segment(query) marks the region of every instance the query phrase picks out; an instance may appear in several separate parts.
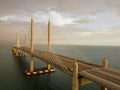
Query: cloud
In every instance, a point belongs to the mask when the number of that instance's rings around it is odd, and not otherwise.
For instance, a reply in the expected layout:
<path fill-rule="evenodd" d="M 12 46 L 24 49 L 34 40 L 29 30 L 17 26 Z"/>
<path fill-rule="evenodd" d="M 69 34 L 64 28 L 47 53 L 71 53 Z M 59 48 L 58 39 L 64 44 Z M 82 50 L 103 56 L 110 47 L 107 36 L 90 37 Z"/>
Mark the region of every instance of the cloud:
<path fill-rule="evenodd" d="M 47 23 L 50 16 L 51 20 L 51 29 L 53 34 L 54 38 L 58 43 L 61 39 L 61 43 L 64 42 L 71 40 L 70 43 L 74 43 L 85 44 L 93 42 L 96 44 L 101 44 L 97 41 L 101 40 L 102 42 L 107 44 L 107 39 L 109 39 L 113 40 L 109 44 L 113 42 L 115 40 L 118 40 L 120 37 L 119 38 L 120 32 L 120 5 L 120 0 L 65 0 L 21 0 L 17 1 L 13 0 L 2 0 L 0 4 L 0 21 L 1 23 L 7 22 L 12 22 L 7 25 L 6 23 L 5 23 L 5 27 L 0 30 L 3 30 L 0 34 L 4 35 L 5 38 L 6 30 L 4 29 L 10 30 L 12 31 L 8 33 L 14 33 L 13 30 L 20 30 L 18 31 L 25 30 L 23 31 L 30 29 L 30 20 L 33 15 L 36 23 L 35 24 L 36 36 L 40 36 L 36 34 L 38 34 L 39 31 L 41 37 L 45 37 L 46 34 L 47 36 Z M 0 22 L 0 25 L 0 27 L 3 26 Z M 24 23 L 28 22 L 27 23 L 27 24 Z M 45 40 L 44 38 L 43 41 Z"/>
<path fill-rule="evenodd" d="M 51 10 L 49 11 L 45 12 L 47 11 L 38 11 L 33 13 L 34 18 L 35 16 L 35 21 L 38 22 L 47 23 L 47 22 L 50 17 L 51 23 L 53 23 L 53 25 L 58 26 L 64 26 L 70 24 L 75 24 L 76 19 L 72 17 L 67 13 L 63 13 Z"/>
<path fill-rule="evenodd" d="M 48 12 L 41 11 L 37 11 L 33 13 L 34 18 L 36 22 L 40 22 L 45 23 L 48 21 L 49 17 L 49 16 Z"/>
<path fill-rule="evenodd" d="M 15 20 L 17 18 L 14 16 L 4 16 L 0 18 L 0 20 L 7 21 L 11 20 Z"/>
<path fill-rule="evenodd" d="M 17 22 L 15 21 L 20 22 L 29 22 L 30 20 L 30 18 L 26 16 L 18 17 L 20 16 L 12 15 L 8 15 L 6 16 L 7 15 L 0 17 L 0 20 L 8 22 L 12 21 L 10 22 L 14 21 Z"/>
<path fill-rule="evenodd" d="M 49 18 L 50 18 L 53 24 L 54 25 L 58 26 L 62 26 L 70 24 L 75 24 L 75 20 L 77 20 L 71 17 L 67 15 L 69 14 L 65 13 L 61 14 L 61 13 L 54 11 L 45 12 L 43 11 L 36 11 L 38 12 L 34 12 L 32 16 L 31 14 L 32 17 L 33 15 L 35 20 L 33 21 L 37 22 L 41 22 L 46 24 Z M 9 16 L 4 16 L 0 17 L 0 20 L 7 21 L 9 22 L 10 21 L 27 22 L 30 22 L 30 17 L 26 15 L 25 17 L 25 15 L 21 15 L 21 17 L 20 17 L 16 15 L 17 16 L 13 15 L 7 15 Z"/>
<path fill-rule="evenodd" d="M 73 21 L 77 20 L 69 16 L 65 17 L 65 13 L 63 14 L 61 14 L 55 11 L 50 11 L 49 15 L 50 13 L 50 18 L 51 18 L 54 24 L 54 25 L 63 26 L 69 24 L 75 24 L 75 22 Z"/>

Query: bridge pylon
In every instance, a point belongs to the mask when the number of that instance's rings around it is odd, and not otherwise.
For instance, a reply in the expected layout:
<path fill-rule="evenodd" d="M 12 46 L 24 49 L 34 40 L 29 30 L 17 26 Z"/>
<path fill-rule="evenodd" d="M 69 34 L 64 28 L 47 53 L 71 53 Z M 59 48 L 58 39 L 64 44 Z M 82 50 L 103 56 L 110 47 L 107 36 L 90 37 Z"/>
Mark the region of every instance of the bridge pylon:
<path fill-rule="evenodd" d="M 19 36 L 17 31 L 16 34 L 16 47 L 19 47 Z"/>
<path fill-rule="evenodd" d="M 25 33 L 24 44 L 25 48 L 27 45 L 27 33 Z"/>
<path fill-rule="evenodd" d="M 16 47 L 19 47 L 19 36 L 17 31 L 16 34 Z M 13 48 L 13 51 L 14 55 L 18 57 L 19 55 L 19 50 Z"/>
<path fill-rule="evenodd" d="M 30 65 L 29 69 L 26 69 L 25 72 L 26 75 L 33 75 L 45 73 L 54 72 L 55 70 L 53 67 L 52 69 L 50 64 L 49 63 L 47 67 L 43 68 L 34 68 L 34 57 L 33 59 L 34 55 L 33 56 L 34 52 L 34 47 L 33 49 L 34 41 L 34 19 L 32 16 L 31 21 L 31 33 L 30 46 L 30 53 L 29 51 L 30 55 Z M 50 20 L 48 23 L 48 52 L 50 52 Z M 24 48 L 26 47 L 26 40 L 27 42 L 26 37 L 26 33 L 25 35 Z"/>
<path fill-rule="evenodd" d="M 48 21 L 48 52 L 50 52 L 50 18 Z M 51 66 L 48 62 L 47 65 L 48 70 L 52 69 L 51 68 Z"/>
<path fill-rule="evenodd" d="M 13 51 L 14 56 L 19 57 L 25 57 L 26 56 L 23 51 L 18 49 L 20 47 L 19 42 L 19 36 L 17 31 L 16 33 L 16 43 L 15 47 L 18 47 L 16 48 L 12 48 L 12 53 Z"/>
<path fill-rule="evenodd" d="M 104 68 L 108 68 L 108 62 L 107 58 L 104 58 L 102 62 L 102 64 Z M 101 86 L 101 90 L 108 90 L 105 86 Z"/>
<path fill-rule="evenodd" d="M 34 70 L 34 62 L 32 54 L 33 52 L 33 47 L 34 35 L 33 37 L 34 33 L 33 35 L 34 29 L 34 18 L 32 16 L 31 21 L 31 35 L 30 48 L 31 55 L 30 56 L 30 72 L 33 72 Z"/>

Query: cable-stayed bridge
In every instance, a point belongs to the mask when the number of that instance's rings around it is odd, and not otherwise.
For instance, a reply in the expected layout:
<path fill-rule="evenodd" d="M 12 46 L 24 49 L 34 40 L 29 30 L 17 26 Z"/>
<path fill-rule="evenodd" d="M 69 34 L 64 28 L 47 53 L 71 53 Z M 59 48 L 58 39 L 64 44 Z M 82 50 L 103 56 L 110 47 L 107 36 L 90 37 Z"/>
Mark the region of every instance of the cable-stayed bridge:
<path fill-rule="evenodd" d="M 14 55 L 17 57 L 22 57 L 20 58 L 27 56 L 28 53 L 31 56 L 30 61 L 30 67 L 28 71 L 27 69 L 25 73 L 28 75 L 35 74 L 37 74 L 46 73 L 55 71 L 56 70 L 52 67 L 55 67 L 62 70 L 64 72 L 72 76 L 72 90 L 78 90 L 80 85 L 84 85 L 93 82 L 99 83 L 101 86 L 101 90 L 108 90 L 106 89 L 115 90 L 120 90 L 120 71 L 111 69 L 108 66 L 108 62 L 106 58 L 104 58 L 103 63 L 102 65 L 99 65 L 83 61 L 61 55 L 60 55 L 50 52 L 50 19 L 48 22 L 48 51 L 44 51 L 35 49 L 33 46 L 34 38 L 33 39 L 34 35 L 33 33 L 34 31 L 34 26 L 33 17 L 31 20 L 31 33 L 30 44 L 30 48 L 26 46 L 26 43 L 27 39 L 25 36 L 25 41 L 24 45 L 20 46 L 18 42 L 18 35 L 16 35 L 16 46 L 14 46 L 12 50 Z M 34 67 L 34 62 L 33 57 L 35 57 L 41 60 L 42 60 L 48 64 L 47 68 L 37 69 L 37 71 Z"/>

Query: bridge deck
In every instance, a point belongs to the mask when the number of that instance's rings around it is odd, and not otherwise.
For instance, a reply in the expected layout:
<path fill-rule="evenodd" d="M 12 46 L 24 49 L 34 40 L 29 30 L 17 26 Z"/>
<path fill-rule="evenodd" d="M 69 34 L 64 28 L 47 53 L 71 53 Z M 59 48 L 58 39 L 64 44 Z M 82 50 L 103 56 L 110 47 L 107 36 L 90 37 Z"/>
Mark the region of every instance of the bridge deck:
<path fill-rule="evenodd" d="M 44 51 L 42 51 L 34 49 L 33 53 L 31 54 L 34 56 L 41 59 L 42 60 L 43 60 L 48 63 L 49 63 L 65 72 L 71 75 L 72 75 L 73 67 L 74 62 L 77 62 L 78 63 L 79 71 L 79 77 L 83 77 L 90 80 L 98 83 L 104 86 L 105 86 L 110 89 L 115 90 L 120 90 L 120 71 L 114 70 L 107 68 L 103 68 L 102 65 L 98 65 L 83 61 L 79 60 L 78 60 L 64 56 L 51 53 Z M 30 54 L 30 48 L 24 47 L 19 47 L 21 48 L 13 47 L 19 49 L 26 52 Z"/>

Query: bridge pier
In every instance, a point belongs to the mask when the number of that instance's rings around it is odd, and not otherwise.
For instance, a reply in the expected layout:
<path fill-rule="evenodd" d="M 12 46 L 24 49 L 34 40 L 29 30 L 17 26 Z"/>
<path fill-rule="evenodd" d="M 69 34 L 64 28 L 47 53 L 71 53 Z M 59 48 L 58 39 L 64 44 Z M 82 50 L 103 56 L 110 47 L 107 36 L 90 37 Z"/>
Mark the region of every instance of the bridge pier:
<path fill-rule="evenodd" d="M 15 57 L 26 57 L 25 53 L 21 50 L 13 48 L 12 51 Z"/>
<path fill-rule="evenodd" d="M 50 70 L 51 69 L 51 65 L 49 64 L 47 64 L 47 69 Z"/>
<path fill-rule="evenodd" d="M 17 58 L 19 56 L 19 52 L 16 48 L 16 52 L 15 53 Z"/>
<path fill-rule="evenodd" d="M 104 68 L 108 68 L 108 62 L 107 58 L 104 58 L 102 62 L 102 64 Z M 101 90 L 108 90 L 105 86 L 101 86 Z"/>
<path fill-rule="evenodd" d="M 78 72 L 78 64 L 79 63 L 75 62 L 73 67 L 73 71 L 72 84 L 72 90 L 79 90 L 79 85 Z"/>
<path fill-rule="evenodd" d="M 104 68 L 108 68 L 108 62 L 107 58 L 104 58 L 102 64 Z"/>
<path fill-rule="evenodd" d="M 30 72 L 33 72 L 34 70 L 34 61 L 32 55 L 30 58 Z"/>
<path fill-rule="evenodd" d="M 108 90 L 105 86 L 101 86 L 101 90 Z"/>

